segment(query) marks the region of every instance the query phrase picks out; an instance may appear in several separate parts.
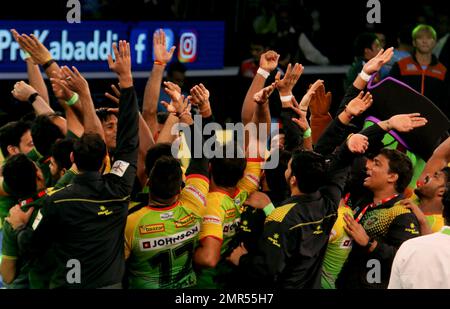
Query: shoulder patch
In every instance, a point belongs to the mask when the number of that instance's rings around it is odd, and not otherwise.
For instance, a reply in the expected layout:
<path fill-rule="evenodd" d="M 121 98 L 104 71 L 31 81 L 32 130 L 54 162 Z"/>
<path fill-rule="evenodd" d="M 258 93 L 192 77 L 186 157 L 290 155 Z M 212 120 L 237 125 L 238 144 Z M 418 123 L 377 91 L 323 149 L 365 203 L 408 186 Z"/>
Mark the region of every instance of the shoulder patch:
<path fill-rule="evenodd" d="M 130 164 L 131 163 L 124 161 L 120 160 L 116 160 L 118 161 L 115 161 L 111 169 L 110 173 L 113 174 L 118 175 L 116 176 L 122 177 L 126 171 Z"/>

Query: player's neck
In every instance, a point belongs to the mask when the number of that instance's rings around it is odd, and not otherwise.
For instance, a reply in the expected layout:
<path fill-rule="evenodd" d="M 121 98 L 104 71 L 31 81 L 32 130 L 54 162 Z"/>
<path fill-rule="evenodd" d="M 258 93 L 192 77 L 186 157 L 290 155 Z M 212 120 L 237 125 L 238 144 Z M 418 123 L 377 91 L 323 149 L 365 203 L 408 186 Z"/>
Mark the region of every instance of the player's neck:
<path fill-rule="evenodd" d="M 420 208 L 425 215 L 429 215 L 442 214 L 443 205 L 442 202 L 442 197 L 438 198 L 430 198 L 432 199 L 422 198 L 420 200 Z"/>
<path fill-rule="evenodd" d="M 388 186 L 378 190 L 374 191 L 373 194 L 374 194 L 373 201 L 376 204 L 380 203 L 383 200 L 391 197 L 399 193 L 392 187 Z"/>

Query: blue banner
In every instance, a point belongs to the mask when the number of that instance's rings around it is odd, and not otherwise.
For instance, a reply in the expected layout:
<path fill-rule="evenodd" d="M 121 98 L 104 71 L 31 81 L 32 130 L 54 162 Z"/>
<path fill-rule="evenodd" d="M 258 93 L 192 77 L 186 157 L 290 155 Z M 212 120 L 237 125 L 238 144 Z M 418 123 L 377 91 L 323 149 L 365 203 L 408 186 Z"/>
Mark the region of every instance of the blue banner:
<path fill-rule="evenodd" d="M 224 22 L 156 22 L 126 23 L 110 21 L 94 22 L 83 22 L 79 24 L 71 24 L 61 21 L 9 21 L 0 23 L 0 72 L 23 72 L 25 68 L 20 49 L 10 32 L 10 28 L 15 28 L 19 33 L 34 34 L 49 50 L 52 56 L 61 65 L 75 65 L 80 71 L 89 72 L 103 72 L 109 70 L 107 64 L 107 56 L 112 52 L 111 45 L 121 39 L 125 39 L 130 42 L 134 71 L 147 71 L 151 69 L 154 59 L 152 47 L 153 43 L 153 33 L 158 29 L 162 28 L 166 33 L 166 43 L 168 50 L 174 44 L 176 48 L 172 61 L 178 61 L 185 64 L 189 70 L 204 69 L 223 69 L 224 47 Z"/>

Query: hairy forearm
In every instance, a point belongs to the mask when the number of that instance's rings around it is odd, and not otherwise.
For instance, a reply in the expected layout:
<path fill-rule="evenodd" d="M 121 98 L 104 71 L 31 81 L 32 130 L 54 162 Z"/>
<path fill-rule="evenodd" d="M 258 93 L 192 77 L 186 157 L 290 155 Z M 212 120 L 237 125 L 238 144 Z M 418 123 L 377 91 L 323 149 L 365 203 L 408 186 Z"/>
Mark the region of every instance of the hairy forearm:
<path fill-rule="evenodd" d="M 59 78 L 59 74 L 61 70 L 59 66 L 56 62 L 53 62 L 45 71 L 46 75 L 50 78 Z"/>
<path fill-rule="evenodd" d="M 167 119 L 158 137 L 157 143 L 171 143 L 176 139 L 177 135 L 172 135 L 171 131 L 172 131 L 173 126 L 177 124 L 179 121 L 178 117 L 174 116 L 175 115 L 170 114 Z"/>
<path fill-rule="evenodd" d="M 155 143 L 153 139 L 152 133 L 141 114 L 139 114 L 139 146 L 138 159 L 137 172 L 137 176 L 142 186 L 146 184 L 147 179 L 147 175 L 145 173 L 145 160 L 148 149 L 154 145 Z"/>
<path fill-rule="evenodd" d="M 33 102 L 32 106 L 35 111 L 36 114 L 38 115 L 49 114 L 53 114 L 54 112 L 54 111 L 44 99 L 39 95 L 40 96 L 37 96 L 35 101 Z"/>

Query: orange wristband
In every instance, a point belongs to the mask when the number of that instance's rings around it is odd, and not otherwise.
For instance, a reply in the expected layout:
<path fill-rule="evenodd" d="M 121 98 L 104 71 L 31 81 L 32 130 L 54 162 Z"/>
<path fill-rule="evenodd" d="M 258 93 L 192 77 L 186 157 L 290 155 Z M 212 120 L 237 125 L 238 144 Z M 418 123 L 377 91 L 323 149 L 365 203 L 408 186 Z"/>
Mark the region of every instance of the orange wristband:
<path fill-rule="evenodd" d="M 155 59 L 154 64 L 159 65 L 165 66 L 167 64 L 160 61 L 156 60 Z"/>

